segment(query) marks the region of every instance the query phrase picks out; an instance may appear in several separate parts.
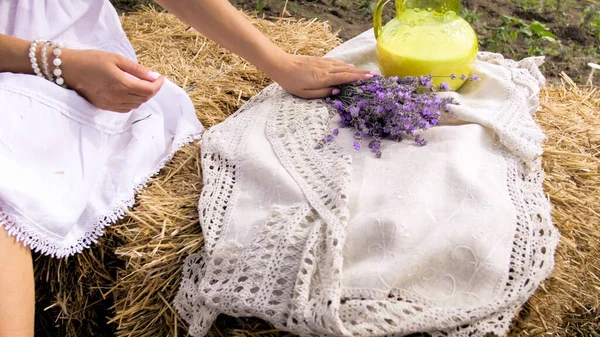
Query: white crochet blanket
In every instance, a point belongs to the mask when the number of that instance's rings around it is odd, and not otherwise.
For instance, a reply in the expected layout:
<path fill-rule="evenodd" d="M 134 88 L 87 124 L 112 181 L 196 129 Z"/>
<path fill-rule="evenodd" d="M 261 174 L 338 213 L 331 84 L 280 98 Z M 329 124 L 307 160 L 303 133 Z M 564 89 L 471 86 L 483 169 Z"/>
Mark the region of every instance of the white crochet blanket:
<path fill-rule="evenodd" d="M 483 80 L 465 85 L 459 94 L 452 94 L 461 103 L 453 109 L 455 116 L 425 133 L 429 145 L 419 148 L 410 143 L 383 142 L 383 158 L 377 159 L 368 151 L 352 151 L 352 131 L 342 129 L 336 141 L 319 148 L 315 146 L 337 123 L 322 101 L 306 101 L 292 97 L 273 85 L 264 91 L 226 121 L 206 132 L 201 143 L 204 186 L 198 206 L 206 244 L 203 251 L 186 259 L 181 287 L 175 305 L 195 337 L 206 334 L 218 314 L 258 317 L 273 323 L 276 327 L 303 336 L 383 336 L 427 332 L 435 336 L 482 336 L 489 331 L 502 336 L 508 329 L 515 310 L 525 302 L 551 270 L 559 232 L 551 225 L 550 205 L 543 192 L 539 154 L 544 136 L 531 117 L 538 105 L 537 95 L 543 79 L 536 65 L 542 60 L 531 58 L 517 63 L 492 54 L 480 54 L 475 71 Z M 370 30 L 329 54 L 364 68 L 376 70 L 375 43 Z"/>

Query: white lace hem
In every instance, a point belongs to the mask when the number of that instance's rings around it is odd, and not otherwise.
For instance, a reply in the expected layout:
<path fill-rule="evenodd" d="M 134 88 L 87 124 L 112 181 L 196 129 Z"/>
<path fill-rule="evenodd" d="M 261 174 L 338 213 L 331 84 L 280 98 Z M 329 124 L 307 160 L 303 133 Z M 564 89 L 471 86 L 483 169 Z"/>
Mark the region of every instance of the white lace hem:
<path fill-rule="evenodd" d="M 5 211 L 1 201 L 0 202 L 0 226 L 6 230 L 9 236 L 15 237 L 16 241 L 21 243 L 33 251 L 56 258 L 61 258 L 71 256 L 78 253 L 96 243 L 103 234 L 105 228 L 124 218 L 128 210 L 132 208 L 135 202 L 135 195 L 146 187 L 152 178 L 160 172 L 165 166 L 182 147 L 192 142 L 200 139 L 204 130 L 199 132 L 190 134 L 180 140 L 172 146 L 172 151 L 159 162 L 155 169 L 148 174 L 133 185 L 131 189 L 131 193 L 122 194 L 114 198 L 113 206 L 100 213 L 97 220 L 87 227 L 89 228 L 75 243 L 67 244 L 63 241 L 52 238 L 45 234 L 35 226 L 25 221 L 19 221 Z"/>

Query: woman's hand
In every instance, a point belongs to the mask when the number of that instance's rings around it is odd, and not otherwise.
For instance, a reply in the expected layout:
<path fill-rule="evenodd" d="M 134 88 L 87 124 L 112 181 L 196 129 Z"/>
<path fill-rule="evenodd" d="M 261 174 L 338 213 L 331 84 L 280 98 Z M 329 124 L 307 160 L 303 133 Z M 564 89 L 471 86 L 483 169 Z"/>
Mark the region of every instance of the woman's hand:
<path fill-rule="evenodd" d="M 164 83 L 164 78 L 157 73 L 151 72 L 143 66 L 121 55 L 97 50 L 78 50 L 64 49 L 61 58 L 63 62 L 62 71 L 66 86 L 77 92 L 95 106 L 101 109 L 124 113 L 137 108 L 155 95 Z"/>
<path fill-rule="evenodd" d="M 282 62 L 278 62 L 279 66 L 268 75 L 279 84 L 283 89 L 292 94 L 302 98 L 321 98 L 339 93 L 339 89 L 335 89 L 337 85 L 353 82 L 370 78 L 375 76 L 367 71 L 359 69 L 347 63 L 336 59 L 294 55 L 289 54 Z"/>

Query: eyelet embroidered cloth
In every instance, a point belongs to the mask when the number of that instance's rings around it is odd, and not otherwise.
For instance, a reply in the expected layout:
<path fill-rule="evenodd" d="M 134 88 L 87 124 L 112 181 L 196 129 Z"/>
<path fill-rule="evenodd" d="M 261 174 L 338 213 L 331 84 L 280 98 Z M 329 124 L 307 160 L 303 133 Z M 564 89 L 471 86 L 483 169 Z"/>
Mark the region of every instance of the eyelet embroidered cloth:
<path fill-rule="evenodd" d="M 274 85 L 265 90 L 227 120 L 206 132 L 201 142 L 204 186 L 199 203 L 200 221 L 206 242 L 203 251 L 186 259 L 180 291 L 174 303 L 195 337 L 205 335 L 218 314 L 260 317 L 276 327 L 303 336 L 384 336 L 426 332 L 436 336 L 481 336 L 489 332 L 504 335 L 517 308 L 522 305 L 551 270 L 559 232 L 551 225 L 550 205 L 543 192 L 540 158 L 544 136 L 531 117 L 538 105 L 537 95 L 543 79 L 537 67 L 542 59 L 530 58 L 517 63 L 494 54 L 480 53 L 475 72 L 483 79 L 466 84 L 459 93 L 451 93 L 461 105 L 453 106 L 454 116 L 424 133 L 429 145 L 420 148 L 409 142 L 382 142 L 383 158 L 377 159 L 370 151 L 352 151 L 352 130 L 342 129 L 334 142 L 316 146 L 338 123 L 322 101 L 307 101 L 292 97 Z M 377 70 L 373 32 L 368 31 L 331 52 L 329 56 L 339 58 L 366 69 Z"/>
<path fill-rule="evenodd" d="M 138 109 L 122 114 L 97 109 L 74 91 L 64 89 L 44 79 L 29 75 L 6 73 L 0 73 L 0 209 L 0 226 L 32 249 L 51 256 L 62 257 L 79 252 L 94 242 L 102 234 L 104 227 L 116 222 L 134 202 L 134 195 L 172 156 L 177 149 L 197 137 L 202 130 L 191 102 L 182 89 L 167 80 L 156 96 Z M 122 29 L 117 14 L 109 1 L 87 0 L 60 1 L 48 0 L 0 0 L 0 33 L 31 40 L 40 38 L 64 43 L 68 48 L 101 50 L 118 53 L 136 61 L 135 54 Z"/>

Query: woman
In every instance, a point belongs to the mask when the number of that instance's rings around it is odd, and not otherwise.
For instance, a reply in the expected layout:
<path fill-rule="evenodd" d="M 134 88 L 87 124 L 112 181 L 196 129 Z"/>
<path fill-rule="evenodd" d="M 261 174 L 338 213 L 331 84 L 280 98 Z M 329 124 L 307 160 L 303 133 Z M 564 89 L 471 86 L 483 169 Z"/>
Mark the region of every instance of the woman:
<path fill-rule="evenodd" d="M 0 337 L 34 336 L 34 287 L 30 248 L 55 257 L 68 256 L 88 247 L 102 234 L 102 229 L 124 215 L 124 208 L 133 204 L 134 193 L 169 160 L 177 148 L 194 139 L 202 130 L 189 100 L 182 90 L 158 74 L 137 63 L 134 52 L 123 31 L 116 13 L 108 1 L 87 0 L 67 1 L 1 0 L 0 5 L 0 175 L 0 331 Z M 264 36 L 225 0 L 156 1 L 208 37 L 254 64 L 290 93 L 303 98 L 316 98 L 338 93 L 336 85 L 371 77 L 369 73 L 337 60 L 287 54 Z"/>

